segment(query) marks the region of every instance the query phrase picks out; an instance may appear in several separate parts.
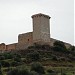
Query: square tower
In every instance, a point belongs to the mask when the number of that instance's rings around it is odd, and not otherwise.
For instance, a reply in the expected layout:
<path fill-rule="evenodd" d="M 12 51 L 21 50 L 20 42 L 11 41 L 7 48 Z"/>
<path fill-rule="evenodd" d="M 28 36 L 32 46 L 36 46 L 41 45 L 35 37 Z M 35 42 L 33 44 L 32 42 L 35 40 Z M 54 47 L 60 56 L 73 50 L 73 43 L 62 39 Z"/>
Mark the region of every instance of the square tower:
<path fill-rule="evenodd" d="M 50 42 L 50 22 L 49 21 L 50 17 L 47 15 L 39 13 L 39 14 L 32 15 L 33 25 L 33 40 L 34 44 L 36 42 L 46 42 L 44 43 Z"/>

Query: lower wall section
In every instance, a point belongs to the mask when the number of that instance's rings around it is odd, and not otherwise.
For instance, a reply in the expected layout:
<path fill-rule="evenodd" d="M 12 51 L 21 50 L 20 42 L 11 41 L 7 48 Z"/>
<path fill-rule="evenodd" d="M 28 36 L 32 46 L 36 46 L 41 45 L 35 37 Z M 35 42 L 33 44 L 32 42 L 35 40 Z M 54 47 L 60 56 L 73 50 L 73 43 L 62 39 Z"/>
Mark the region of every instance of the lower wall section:
<path fill-rule="evenodd" d="M 0 46 L 0 50 L 6 50 L 6 46 L 5 43 L 1 43 Z"/>
<path fill-rule="evenodd" d="M 20 34 L 18 37 L 18 43 L 8 44 L 9 45 L 3 44 L 5 43 L 0 44 L 0 51 L 2 51 L 9 50 L 7 51 L 14 50 L 20 50 L 25 49 L 29 46 L 32 46 L 34 44 L 32 43 L 45 44 L 50 44 L 48 45 L 53 46 L 53 43 L 56 41 L 61 41 L 59 40 L 58 40 L 51 38 L 50 39 L 48 42 L 44 42 L 44 41 L 40 39 L 41 40 L 34 40 L 38 42 L 34 42 L 33 39 L 33 33 L 32 32 L 28 32 L 30 33 Z M 68 48 L 72 45 L 69 44 L 64 42 L 65 46 Z"/>
<path fill-rule="evenodd" d="M 13 44 L 6 45 L 6 50 L 16 50 L 17 43 L 13 43 Z"/>
<path fill-rule="evenodd" d="M 59 40 L 55 40 L 57 39 L 50 38 L 50 44 L 52 47 L 55 41 L 61 41 Z M 70 44 L 62 41 L 65 45 L 67 49 L 73 45 Z"/>
<path fill-rule="evenodd" d="M 32 45 L 33 43 L 33 33 L 32 32 L 28 32 L 30 33 L 19 34 L 18 39 L 18 43 L 16 48 L 17 50 L 22 49 L 26 49 L 27 47 Z"/>

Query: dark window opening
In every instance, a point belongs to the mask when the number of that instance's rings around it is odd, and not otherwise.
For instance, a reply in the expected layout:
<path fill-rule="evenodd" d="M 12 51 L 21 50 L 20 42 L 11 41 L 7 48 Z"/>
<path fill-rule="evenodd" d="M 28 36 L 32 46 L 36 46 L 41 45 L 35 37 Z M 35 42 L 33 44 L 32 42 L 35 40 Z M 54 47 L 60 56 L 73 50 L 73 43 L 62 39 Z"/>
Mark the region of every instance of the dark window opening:
<path fill-rule="evenodd" d="M 29 42 L 29 39 L 28 40 Z"/>

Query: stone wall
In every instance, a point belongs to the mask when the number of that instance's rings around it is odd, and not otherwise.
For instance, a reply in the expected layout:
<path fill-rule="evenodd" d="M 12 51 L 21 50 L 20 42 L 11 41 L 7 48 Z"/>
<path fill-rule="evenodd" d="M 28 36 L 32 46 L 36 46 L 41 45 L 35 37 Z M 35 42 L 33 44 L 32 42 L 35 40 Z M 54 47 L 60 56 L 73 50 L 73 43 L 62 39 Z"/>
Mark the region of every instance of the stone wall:
<path fill-rule="evenodd" d="M 17 49 L 24 49 L 33 44 L 33 33 L 32 32 L 28 32 L 30 33 L 19 34 L 18 39 Z"/>
<path fill-rule="evenodd" d="M 5 43 L 1 43 L 0 46 L 0 50 L 6 50 L 6 46 Z"/>
<path fill-rule="evenodd" d="M 0 45 L 0 51 L 4 50 L 2 51 L 7 50 L 15 50 L 16 48 L 17 43 L 9 44 L 7 45 L 3 43 L 1 44 Z"/>
<path fill-rule="evenodd" d="M 33 22 L 33 42 L 40 42 L 38 41 L 45 42 L 49 42 L 50 40 L 50 22 L 49 21 L 50 17 L 47 15 L 43 14 L 39 13 L 41 14 L 36 14 L 32 16 Z"/>
<path fill-rule="evenodd" d="M 28 32 L 30 33 L 20 34 L 18 37 L 18 43 L 8 44 L 9 45 L 3 44 L 5 43 L 0 44 L 0 51 L 1 51 L 4 50 L 2 51 L 9 50 L 7 51 L 14 50 L 25 49 L 29 46 L 33 45 L 34 41 L 33 43 L 33 33 L 32 32 Z M 56 41 L 61 41 L 59 40 L 55 40 L 57 39 L 50 38 L 50 41 L 46 43 L 44 42 L 38 42 L 38 44 L 50 44 L 48 45 L 53 46 L 53 43 Z M 72 45 L 65 42 L 64 43 L 67 48 L 68 48 Z"/>
<path fill-rule="evenodd" d="M 61 41 L 59 40 L 55 40 L 57 39 L 50 38 L 50 45 L 53 46 L 53 43 L 56 41 Z M 67 49 L 71 46 L 73 46 L 71 44 L 64 42 L 65 45 Z"/>
<path fill-rule="evenodd" d="M 28 48 L 26 47 L 33 45 L 33 43 L 37 43 L 36 42 L 40 44 L 48 44 L 52 46 L 53 46 L 53 44 L 56 40 L 57 39 L 50 38 L 50 17 L 48 15 L 42 14 L 41 13 L 39 14 L 32 15 L 33 23 L 33 32 L 26 33 L 22 34 L 19 34 L 18 39 L 18 43 L 16 43 L 5 45 L 4 43 L 0 44 L 0 50 L 15 50 L 16 48 L 16 50 Z M 68 48 L 72 45 L 69 44 L 64 42 L 65 46 Z"/>
<path fill-rule="evenodd" d="M 14 44 L 10 44 L 6 45 L 6 50 L 16 50 L 17 43 L 12 43 Z"/>

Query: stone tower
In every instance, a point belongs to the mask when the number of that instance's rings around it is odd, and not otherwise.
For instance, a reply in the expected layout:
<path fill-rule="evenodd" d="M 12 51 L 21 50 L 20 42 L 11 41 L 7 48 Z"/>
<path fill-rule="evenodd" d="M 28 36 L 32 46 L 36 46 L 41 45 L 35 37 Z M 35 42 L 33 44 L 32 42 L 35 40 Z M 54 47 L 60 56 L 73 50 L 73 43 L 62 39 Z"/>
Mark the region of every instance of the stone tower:
<path fill-rule="evenodd" d="M 33 40 L 34 44 L 36 42 L 43 42 L 47 43 L 50 42 L 50 22 L 49 21 L 50 17 L 47 15 L 39 13 L 39 14 L 32 15 L 33 25 Z"/>

